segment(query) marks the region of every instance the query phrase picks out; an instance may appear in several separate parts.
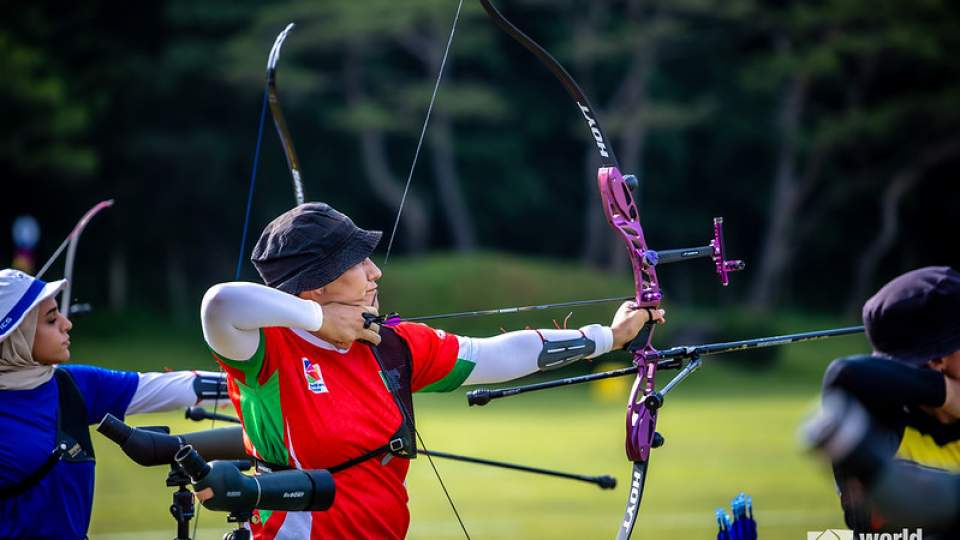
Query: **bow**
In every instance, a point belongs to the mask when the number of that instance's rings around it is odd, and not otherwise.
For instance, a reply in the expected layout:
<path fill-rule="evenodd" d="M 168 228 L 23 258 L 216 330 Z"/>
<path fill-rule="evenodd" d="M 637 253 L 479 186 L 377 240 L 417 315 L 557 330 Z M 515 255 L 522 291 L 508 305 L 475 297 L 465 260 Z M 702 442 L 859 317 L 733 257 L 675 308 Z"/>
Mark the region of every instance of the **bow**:
<path fill-rule="evenodd" d="M 77 246 L 80 237 L 87 225 L 100 211 L 113 205 L 114 199 L 109 199 L 100 202 L 93 206 L 81 217 L 71 231 L 37 273 L 36 278 L 40 279 L 55 261 L 63 250 L 69 244 L 66 257 L 64 275 L 66 282 L 63 292 L 59 309 L 62 314 L 69 318 L 71 314 L 71 294 L 74 264 Z M 74 306 L 74 312 L 78 312 L 80 306 Z"/>
<path fill-rule="evenodd" d="M 489 0 L 480 0 L 481 5 L 497 26 L 534 55 L 557 78 L 574 101 L 585 122 L 600 161 L 597 183 L 605 216 L 611 227 L 625 244 L 633 272 L 635 288 L 634 302 L 637 309 L 653 309 L 658 307 L 663 296 L 656 270 L 658 264 L 704 257 L 712 258 L 723 285 L 729 284 L 728 273 L 743 269 L 742 261 L 728 261 L 725 257 L 721 217 L 714 220 L 714 238 L 707 247 L 677 250 L 660 253 L 648 248 L 633 193 L 638 184 L 635 177 L 622 174 L 609 140 L 604 133 L 588 99 L 578 84 L 562 65 L 546 50 L 505 18 Z M 617 539 L 626 540 L 632 533 L 643 492 L 651 449 L 660 446 L 664 440 L 656 431 L 657 412 L 662 401 L 656 399 L 655 381 L 658 364 L 656 360 L 657 352 L 652 343 L 654 323 L 650 320 L 627 348 L 631 352 L 636 376 L 627 406 L 626 429 L 626 453 L 633 465 L 630 492 Z M 677 375 L 677 383 L 699 367 L 698 358 Z"/>
<path fill-rule="evenodd" d="M 299 162 L 280 104 L 276 84 L 277 65 L 282 46 L 289 32 L 295 27 L 295 23 L 289 23 L 286 27 L 277 37 L 268 58 L 267 71 L 267 94 L 272 117 L 279 137 L 283 146 L 285 157 L 291 174 L 296 205 L 304 204 L 304 193 L 300 170 Z"/>
<path fill-rule="evenodd" d="M 652 343 L 655 324 L 648 322 L 634 340 L 626 347 L 633 357 L 632 365 L 627 368 L 504 389 L 479 389 L 468 393 L 468 404 L 485 406 L 490 400 L 527 392 L 623 376 L 634 376 L 635 380 L 627 404 L 625 453 L 633 465 L 630 489 L 623 517 L 619 525 L 617 540 L 629 540 L 635 525 L 648 469 L 651 449 L 662 446 L 664 439 L 656 430 L 657 415 L 664 402 L 664 396 L 701 366 L 701 356 L 720 354 L 854 334 L 864 332 L 860 326 L 720 343 L 657 350 Z M 726 259 L 722 217 L 713 219 L 713 237 L 707 246 L 659 251 L 651 250 L 646 242 L 633 192 L 639 186 L 635 176 L 622 174 L 609 140 L 602 130 L 589 101 L 577 83 L 556 59 L 504 17 L 488 0 L 480 0 L 481 5 L 498 26 L 540 60 L 558 79 L 575 102 L 598 153 L 601 166 L 598 172 L 597 183 L 605 217 L 612 229 L 623 242 L 627 250 L 634 278 L 634 303 L 637 309 L 655 309 L 664 297 L 656 270 L 657 265 L 701 258 L 711 258 L 722 286 L 729 285 L 729 273 L 745 269 L 743 261 Z M 655 382 L 658 369 L 680 369 L 679 373 L 658 391 Z"/>
<path fill-rule="evenodd" d="M 269 106 L 276 130 L 283 146 L 285 157 L 292 176 L 295 200 L 297 205 L 304 203 L 304 196 L 298 159 L 282 111 L 276 86 L 277 66 L 281 49 L 288 34 L 296 26 L 290 22 L 275 40 L 268 57 L 266 72 L 266 85 L 264 89 L 258 125 L 254 155 L 251 171 L 243 226 L 234 277 L 234 281 L 240 280 L 250 224 L 256 180 L 260 159 L 266 115 Z M 218 419 L 223 420 L 231 417 L 217 414 L 212 414 L 207 417 L 211 420 L 211 429 L 213 429 Z M 200 514 L 199 509 L 194 524 L 193 536 L 195 537 L 199 526 Z M 218 409 L 220 396 L 218 392 L 213 405 L 214 412 Z M 219 365 L 219 374 L 224 375 L 223 367 Z"/>
<path fill-rule="evenodd" d="M 240 248 L 234 280 L 239 280 L 248 235 L 256 176 L 259 166 L 259 160 L 266 112 L 268 103 L 276 130 L 281 141 L 288 166 L 292 177 L 296 205 L 304 204 L 304 193 L 299 162 L 282 110 L 276 85 L 279 56 L 283 45 L 290 31 L 296 26 L 290 22 L 277 37 L 268 57 L 265 88 L 259 124 Z M 401 211 L 407 194 L 437 93 L 462 7 L 462 0 L 460 0 L 448 40 L 418 144 L 400 205 Z M 426 446 L 420 433 L 411 423 L 413 434 L 419 442 L 420 450 L 427 458 L 456 517 L 465 536 L 469 540 L 470 536 L 431 456 L 443 454 L 429 451 Z M 413 418 L 409 412 L 397 398 L 398 405 L 405 418 Z M 411 441 L 410 458 L 415 457 L 417 450 L 415 441 Z M 381 363 L 377 347 L 371 346 L 375 359 Z M 385 262 L 388 260 L 394 237 L 391 235 Z M 400 212 L 398 211 L 394 234 L 399 223 Z M 199 521 L 199 516 L 195 525 L 195 532 Z M 212 419 L 212 426 L 216 419 L 215 415 Z M 610 485 L 605 479 L 603 484 Z M 214 407 L 218 406 L 215 400 Z"/>

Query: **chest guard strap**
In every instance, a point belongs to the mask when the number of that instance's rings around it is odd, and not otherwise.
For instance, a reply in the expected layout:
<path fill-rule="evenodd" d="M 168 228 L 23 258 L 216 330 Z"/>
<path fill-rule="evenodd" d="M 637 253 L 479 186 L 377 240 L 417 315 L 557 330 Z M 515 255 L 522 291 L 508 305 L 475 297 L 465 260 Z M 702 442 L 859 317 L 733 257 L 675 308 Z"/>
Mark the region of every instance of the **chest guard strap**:
<path fill-rule="evenodd" d="M 336 473 L 350 468 L 371 459 L 383 457 L 383 464 L 393 457 L 414 459 L 417 453 L 412 393 L 412 358 L 409 348 L 402 338 L 391 327 L 380 327 L 381 343 L 377 346 L 370 346 L 371 351 L 378 364 L 383 382 L 390 393 L 401 415 L 400 426 L 385 444 L 327 469 L 331 473 Z M 257 472 L 272 472 L 291 469 L 286 465 L 274 464 L 257 460 Z"/>

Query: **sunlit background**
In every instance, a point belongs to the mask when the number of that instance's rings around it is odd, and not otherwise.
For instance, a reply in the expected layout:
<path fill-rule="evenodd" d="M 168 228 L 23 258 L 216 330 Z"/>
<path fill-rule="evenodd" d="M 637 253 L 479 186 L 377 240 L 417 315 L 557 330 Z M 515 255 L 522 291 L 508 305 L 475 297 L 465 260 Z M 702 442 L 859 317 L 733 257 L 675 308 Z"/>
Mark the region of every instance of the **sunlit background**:
<path fill-rule="evenodd" d="M 279 61 L 278 93 L 301 163 L 306 199 L 329 203 L 389 238 L 458 3 L 452 0 L 327 0 L 320 2 L 21 3 L 0 21 L 0 118 L 5 134 L 0 143 L 0 260 L 37 271 L 87 209 L 102 199 L 117 201 L 91 222 L 78 245 L 73 296 L 93 311 L 74 320 L 73 361 L 129 370 L 214 369 L 199 329 L 199 301 L 207 287 L 234 277 L 257 143 L 267 55 L 277 33 L 295 21 Z M 725 216 L 727 251 L 748 264 L 722 289 L 707 259 L 660 268 L 669 323 L 654 339 L 661 346 L 719 341 L 859 324 L 859 306 L 881 283 L 908 269 L 934 264 L 958 265 L 960 126 L 960 3 L 933 0 L 789 2 L 684 0 L 576 1 L 513 0 L 498 3 L 508 18 L 558 57 L 588 94 L 625 172 L 639 178 L 637 197 L 649 245 L 658 249 L 703 246 L 713 237 L 712 217 Z M 628 295 L 633 292 L 625 250 L 605 222 L 596 189 L 596 153 L 579 111 L 553 75 L 491 22 L 476 1 L 465 1 L 381 289 L 382 308 L 410 315 Z M 667 445 L 655 451 L 634 538 L 686 539 L 715 537 L 713 512 L 742 490 L 753 496 L 762 539 L 804 539 L 806 531 L 843 526 L 829 470 L 801 450 L 795 430 L 816 399 L 822 370 L 833 358 L 869 350 L 862 335 L 706 360 L 704 368 L 669 396 L 659 421 Z M 612 492 L 579 483 L 438 460 L 437 465 L 473 538 L 609 538 L 615 534 L 627 496 L 630 465 L 623 454 L 624 408 L 629 379 L 506 399 L 469 409 L 463 392 L 417 398 L 418 426 L 431 449 L 619 478 L 621 486 Z M 140 468 L 97 435 L 98 468 L 92 539 L 169 538 L 175 533 L 164 470 Z M 252 200 L 250 236 L 294 203 L 290 172 L 268 112 Z M 411 539 L 463 537 L 427 462 L 418 458 L 408 479 L 412 516 Z M 475 337 L 565 322 L 569 309 L 491 318 L 443 321 L 436 326 Z M 131 418 L 136 425 L 168 424 L 175 432 L 208 428 L 169 414 Z M 615 307 L 578 308 L 565 324 L 609 323 Z M 219 538 L 228 528 L 223 514 L 200 513 L 198 538 Z M 627 365 L 628 356 L 619 353 L 554 374 L 560 376 Z M 24 215 L 36 219 L 40 237 L 13 240 L 14 222 Z M 257 280 L 247 238 L 240 279 Z M 63 275 L 61 258 L 46 277 Z M 386 240 L 374 260 L 384 260 Z"/>

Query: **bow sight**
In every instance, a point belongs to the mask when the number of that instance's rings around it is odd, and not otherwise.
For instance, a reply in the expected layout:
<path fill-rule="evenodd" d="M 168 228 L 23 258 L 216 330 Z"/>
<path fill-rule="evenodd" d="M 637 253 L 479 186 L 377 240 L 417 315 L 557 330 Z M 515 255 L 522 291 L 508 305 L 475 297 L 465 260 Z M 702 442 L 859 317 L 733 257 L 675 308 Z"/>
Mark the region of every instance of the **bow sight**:
<path fill-rule="evenodd" d="M 723 217 L 714 217 L 713 222 L 713 238 L 708 245 L 701 247 L 674 249 L 659 251 L 648 249 L 644 251 L 643 257 L 647 264 L 653 266 L 672 263 L 701 258 L 711 258 L 715 264 L 715 268 L 723 286 L 727 286 L 729 282 L 729 273 L 745 270 L 746 264 L 741 260 L 726 260 L 723 230 Z M 639 187 L 639 181 L 635 175 L 628 174 L 622 176 L 623 183 L 632 193 L 637 191 Z"/>

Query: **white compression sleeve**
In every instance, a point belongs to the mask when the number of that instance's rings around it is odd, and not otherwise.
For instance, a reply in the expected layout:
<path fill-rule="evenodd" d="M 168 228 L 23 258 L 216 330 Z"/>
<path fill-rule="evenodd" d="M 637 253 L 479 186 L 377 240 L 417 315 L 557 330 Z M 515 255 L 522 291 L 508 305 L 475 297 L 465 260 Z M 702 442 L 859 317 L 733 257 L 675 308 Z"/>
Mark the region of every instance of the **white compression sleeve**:
<path fill-rule="evenodd" d="M 609 327 L 598 325 L 590 325 L 577 330 L 540 330 L 539 334 L 533 330 L 516 331 L 489 338 L 479 338 L 459 337 L 459 359 L 474 363 L 474 368 L 463 384 L 467 385 L 488 384 L 509 381 L 538 371 L 540 355 L 544 350 L 544 339 L 547 343 L 577 339 L 584 336 L 595 344 L 595 351 L 587 357 L 591 358 L 610 352 L 613 344 L 613 334 Z"/>
<path fill-rule="evenodd" d="M 250 359 L 257 351 L 260 338 L 259 329 L 274 326 L 304 329 L 310 331 L 319 330 L 323 323 L 322 309 L 318 304 L 263 285 L 243 282 L 230 282 L 216 285 L 208 290 L 203 299 L 201 307 L 201 318 L 204 337 L 210 348 L 219 355 L 227 359 L 241 361 Z"/>
<path fill-rule="evenodd" d="M 194 382 L 198 374 L 216 377 L 217 373 L 209 372 L 177 371 L 175 372 L 161 373 L 155 372 L 139 373 L 139 379 L 137 388 L 126 410 L 126 414 L 134 414 L 170 410 L 192 406 L 198 404 L 198 397 L 194 386 Z"/>

